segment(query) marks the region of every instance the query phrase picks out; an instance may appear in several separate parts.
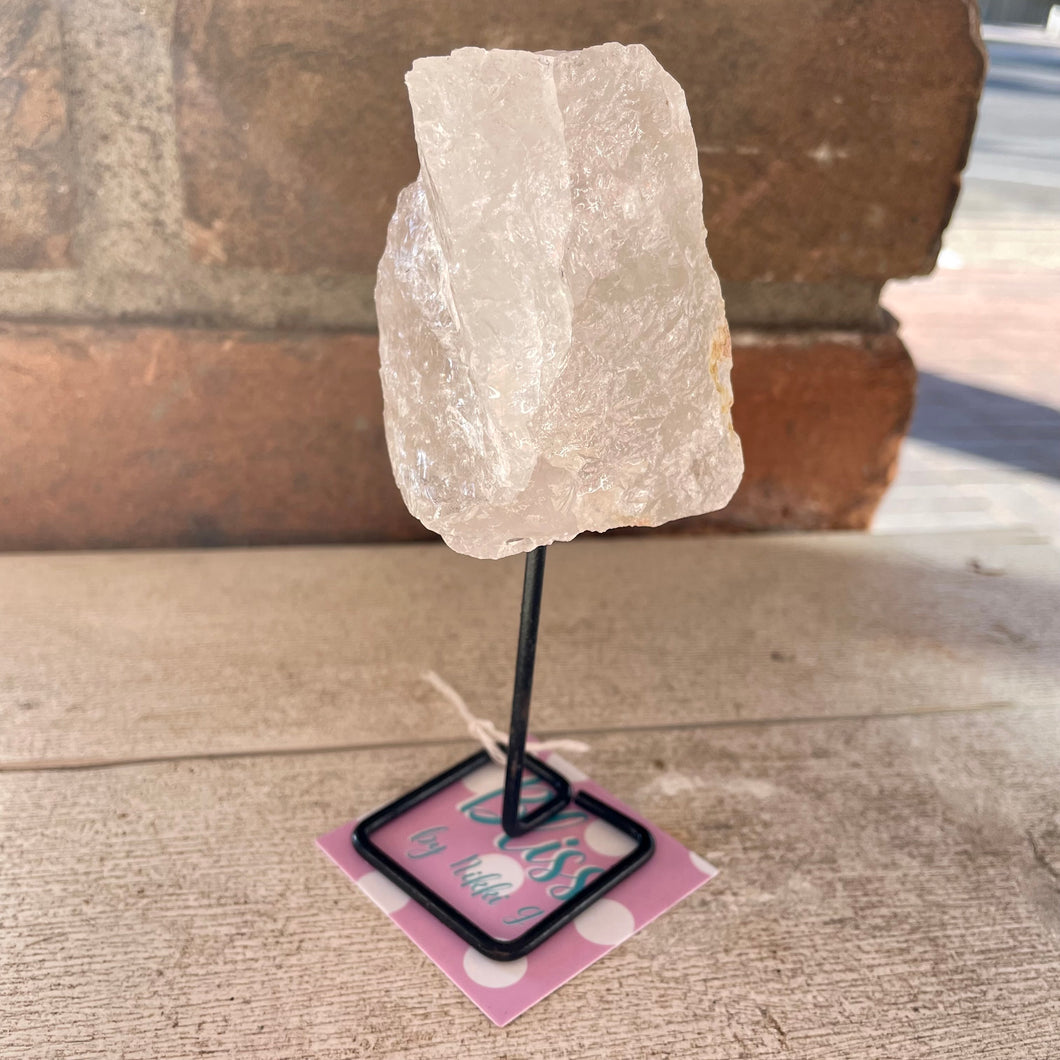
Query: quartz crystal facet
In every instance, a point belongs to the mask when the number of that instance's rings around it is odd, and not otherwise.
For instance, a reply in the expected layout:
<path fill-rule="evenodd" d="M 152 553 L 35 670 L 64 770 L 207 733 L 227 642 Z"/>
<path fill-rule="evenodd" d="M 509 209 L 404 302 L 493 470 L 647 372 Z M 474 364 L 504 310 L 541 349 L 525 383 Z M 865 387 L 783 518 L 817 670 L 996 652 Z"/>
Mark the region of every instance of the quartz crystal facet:
<path fill-rule="evenodd" d="M 652 525 L 721 508 L 733 494 L 742 474 L 742 452 L 731 422 L 730 344 L 720 286 L 707 254 L 697 150 L 682 89 L 645 47 L 609 44 L 580 51 L 539 53 L 463 48 L 448 56 L 418 59 L 407 76 L 421 166 L 419 178 L 400 193 L 379 271 L 376 293 L 387 440 L 394 474 L 410 512 L 458 552 L 496 559 L 591 530 Z"/>

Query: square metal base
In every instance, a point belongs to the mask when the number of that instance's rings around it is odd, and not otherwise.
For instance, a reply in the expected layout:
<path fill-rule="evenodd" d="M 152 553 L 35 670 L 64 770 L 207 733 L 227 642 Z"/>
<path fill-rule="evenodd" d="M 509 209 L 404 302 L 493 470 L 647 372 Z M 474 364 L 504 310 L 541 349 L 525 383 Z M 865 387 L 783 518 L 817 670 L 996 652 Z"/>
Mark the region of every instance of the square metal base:
<path fill-rule="evenodd" d="M 568 780 L 544 762 L 531 755 L 526 756 L 525 767 L 553 789 L 554 795 L 523 819 L 527 823 L 542 824 L 572 802 L 632 838 L 635 848 L 599 875 L 581 891 L 561 904 L 521 935 L 507 940 L 495 938 L 462 913 L 373 842 L 372 834 L 429 798 L 490 762 L 485 750 L 468 758 L 361 820 L 352 834 L 353 847 L 363 858 L 481 954 L 493 960 L 510 961 L 523 957 L 549 938 L 648 860 L 654 851 L 654 840 L 648 830 L 625 814 L 586 793 L 572 794 Z"/>

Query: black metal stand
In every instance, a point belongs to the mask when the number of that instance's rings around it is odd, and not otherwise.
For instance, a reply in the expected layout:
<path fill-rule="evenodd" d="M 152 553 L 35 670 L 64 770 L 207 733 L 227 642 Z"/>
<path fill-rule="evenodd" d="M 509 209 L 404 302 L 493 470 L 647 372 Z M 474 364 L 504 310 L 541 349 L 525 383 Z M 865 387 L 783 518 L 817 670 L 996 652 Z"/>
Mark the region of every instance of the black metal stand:
<path fill-rule="evenodd" d="M 556 795 L 523 818 L 519 816 L 520 795 L 526 759 L 526 748 L 546 554 L 546 546 L 540 546 L 527 554 L 525 571 L 508 743 L 502 816 L 502 826 L 506 834 L 513 837 L 525 834 L 549 818 L 571 800 L 571 791 L 565 779 L 555 774 L 562 785 L 552 782 Z"/>
<path fill-rule="evenodd" d="M 373 842 L 371 835 L 403 813 L 491 761 L 483 750 L 363 819 L 354 830 L 351 841 L 360 855 L 483 955 L 496 960 L 514 960 L 533 950 L 650 858 L 655 846 L 649 831 L 623 813 L 584 792 L 573 794 L 566 778 L 526 750 L 546 551 L 545 545 L 527 553 L 506 764 L 501 827 L 509 837 L 526 835 L 571 803 L 591 812 L 634 840 L 634 849 L 519 937 L 505 941 L 489 935 Z M 552 787 L 553 795 L 522 817 L 519 813 L 521 792 L 527 770 Z"/>

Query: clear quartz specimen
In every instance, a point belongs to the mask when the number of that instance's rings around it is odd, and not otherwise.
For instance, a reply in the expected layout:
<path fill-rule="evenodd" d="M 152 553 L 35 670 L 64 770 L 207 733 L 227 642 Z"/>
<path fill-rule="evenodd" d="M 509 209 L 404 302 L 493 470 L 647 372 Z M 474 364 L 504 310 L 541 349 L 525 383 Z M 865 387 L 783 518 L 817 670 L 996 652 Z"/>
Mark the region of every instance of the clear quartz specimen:
<path fill-rule="evenodd" d="M 376 293 L 387 440 L 395 477 L 410 512 L 462 554 L 495 559 L 591 530 L 654 525 L 720 508 L 727 503 L 742 477 L 742 449 L 731 423 L 730 344 L 720 287 L 707 252 L 697 151 L 683 90 L 644 46 L 611 43 L 575 52 L 528 52 L 463 48 L 446 57 L 419 58 L 407 76 L 421 166 L 419 178 L 400 193 L 378 275 Z"/>

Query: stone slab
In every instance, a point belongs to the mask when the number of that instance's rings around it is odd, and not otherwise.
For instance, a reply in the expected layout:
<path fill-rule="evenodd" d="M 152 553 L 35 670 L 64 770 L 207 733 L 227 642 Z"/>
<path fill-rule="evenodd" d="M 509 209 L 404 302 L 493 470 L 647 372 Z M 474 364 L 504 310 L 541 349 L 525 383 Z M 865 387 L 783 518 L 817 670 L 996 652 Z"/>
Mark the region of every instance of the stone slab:
<path fill-rule="evenodd" d="M 151 547 L 403 540 L 430 536 L 407 512 L 393 483 L 383 435 L 376 337 L 350 333 L 268 333 L 139 327 L 48 326 L 0 324 L 0 417 L 0 549 Z M 719 515 L 669 526 L 677 531 L 721 525 L 743 528 L 853 528 L 866 526 L 890 476 L 913 399 L 914 372 L 899 340 L 891 334 L 815 333 L 744 334 L 734 334 L 735 422 L 744 444 L 748 472 L 734 501 Z"/>
<path fill-rule="evenodd" d="M 0 270 L 23 269 L 52 269 L 71 265 L 70 244 L 77 217 L 76 160 L 69 128 L 57 6 L 47 0 L 5 0 L 0 9 Z"/>
<path fill-rule="evenodd" d="M 721 0 L 706 9 L 696 0 L 571 4 L 557 0 L 523 6 L 477 0 L 382 0 L 341 6 L 319 0 L 178 0 L 173 41 L 178 135 L 191 252 L 202 262 L 294 272 L 317 270 L 370 272 L 378 262 L 398 190 L 416 175 L 417 163 L 403 78 L 413 59 L 467 45 L 529 49 L 578 48 L 611 40 L 647 44 L 685 89 L 699 146 L 711 253 L 723 281 L 810 283 L 882 279 L 929 271 L 952 207 L 972 131 L 985 63 L 974 0 L 946 0 L 926 7 L 920 0 Z"/>
<path fill-rule="evenodd" d="M 504 726 L 510 697 L 523 564 L 517 557 L 495 562 L 472 560 L 435 544 L 338 548 L 8 555 L 0 558 L 0 770 L 78 766 L 160 758 L 327 750 L 445 742 L 453 758 L 472 750 L 464 725 L 421 675 L 432 668 L 459 690 L 475 712 Z M 545 735 L 574 730 L 589 740 L 617 728 L 706 726 L 1055 704 L 1060 702 L 1060 555 L 1027 535 L 911 535 L 816 534 L 582 539 L 549 550 L 534 694 L 534 729 Z"/>
<path fill-rule="evenodd" d="M 6 930 L 0 974 L 5 1052 L 24 1060 L 58 1057 L 249 1055 L 269 1060 L 401 1057 L 410 1060 L 513 1057 L 689 1057 L 728 1060 L 750 1056 L 880 1060 L 1051 1060 L 1060 1050 L 1060 936 L 1056 884 L 1060 861 L 1060 745 L 1056 707 L 940 717 L 854 719 L 674 732 L 616 732 L 596 739 L 587 766 L 603 784 L 720 868 L 720 877 L 502 1031 L 493 1027 L 313 846 L 313 837 L 450 764 L 451 748 L 405 748 L 31 772 L 0 775 L 4 854 L 0 862 L 0 914 Z"/>

